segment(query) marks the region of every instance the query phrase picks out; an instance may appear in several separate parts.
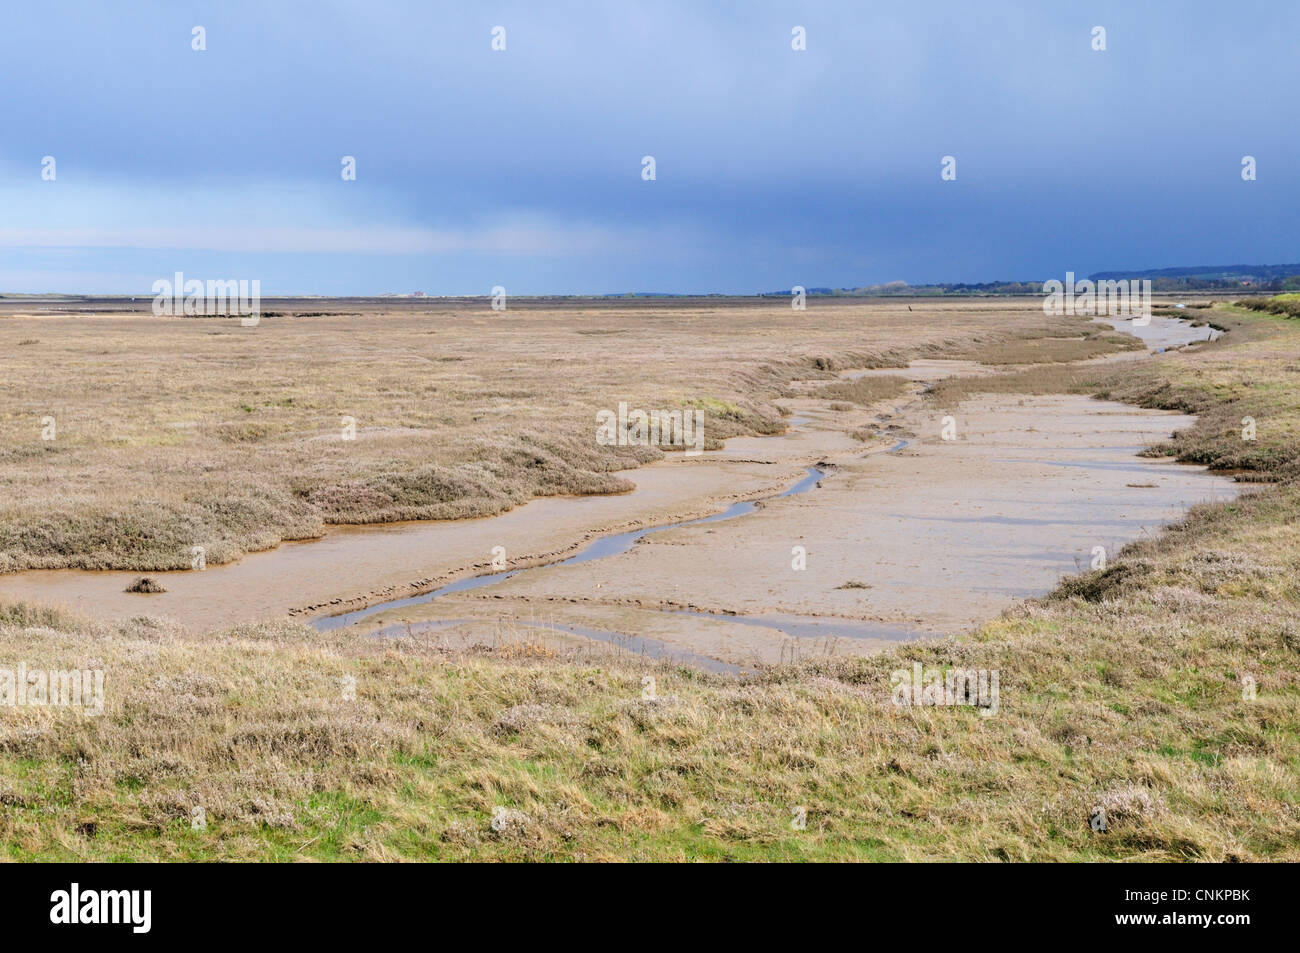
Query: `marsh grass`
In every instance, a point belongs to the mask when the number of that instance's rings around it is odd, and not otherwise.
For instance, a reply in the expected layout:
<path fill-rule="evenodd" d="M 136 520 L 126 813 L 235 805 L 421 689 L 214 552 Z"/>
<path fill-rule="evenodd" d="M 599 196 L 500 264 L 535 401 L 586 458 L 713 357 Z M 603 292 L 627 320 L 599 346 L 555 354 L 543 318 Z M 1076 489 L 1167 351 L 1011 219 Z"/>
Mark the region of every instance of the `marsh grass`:
<path fill-rule="evenodd" d="M 1300 294 L 1294 293 L 1286 293 L 1267 298 L 1256 298 L 1246 299 L 1236 302 L 1237 306 L 1257 311 L 1294 318 L 1300 318 Z"/>
<path fill-rule="evenodd" d="M 929 356 L 970 360 L 989 365 L 1061 364 L 1091 359 L 1124 350 L 1140 350 L 1145 346 L 1135 337 L 1119 333 L 1084 316 L 1064 316 L 1052 319 L 1042 318 L 1041 324 L 1018 328 L 998 335 L 976 335 L 967 341 L 950 345 Z"/>
<path fill-rule="evenodd" d="M 864 377 L 841 381 L 823 386 L 815 392 L 818 397 L 832 401 L 831 409 L 849 409 L 848 405 L 870 406 L 878 402 L 898 397 L 908 389 L 907 381 L 900 377 L 884 376 Z"/>
<path fill-rule="evenodd" d="M 631 657 L 571 657 L 560 644 L 519 637 L 471 653 L 449 651 L 428 638 L 365 639 L 284 622 L 249 624 L 199 638 L 156 618 L 109 624 L 25 603 L 0 606 L 0 658 L 53 668 L 96 665 L 106 671 L 105 713 L 95 718 L 60 709 L 0 707 L 0 857 L 47 860 L 212 859 L 788 860 L 1300 860 L 1300 487 L 1282 468 L 1267 471 L 1282 481 L 1227 503 L 1199 506 L 1171 530 L 1125 547 L 1105 570 L 1068 579 L 1051 597 L 1023 604 L 963 637 L 908 643 L 871 657 L 807 657 L 739 679 Z M 1274 317 L 1227 314 L 1234 331 L 1220 344 L 1127 367 L 1134 393 L 1211 415 L 1254 407 L 1268 421 L 1279 458 L 1294 459 L 1299 408 L 1285 386 L 1300 354 L 1300 327 Z M 1001 704 L 992 718 L 971 707 L 899 707 L 891 701 L 891 674 L 915 663 L 941 671 L 957 667 L 999 672 Z M 978 388 L 1047 385 L 1027 372 L 980 380 Z M 1209 428 L 1205 444 L 1227 455 L 1230 438 Z M 1090 387 L 1098 370 L 1074 368 L 1071 386 Z M 1105 833 L 1088 823 L 1098 806 L 1108 814 Z M 806 812 L 806 829 L 790 824 L 796 807 Z M 206 827 L 190 823 L 196 806 L 205 809 Z M 1246 463 L 1266 466 L 1273 457 L 1246 455 Z M 644 698 L 646 675 L 655 678 L 654 698 Z M 941 401 L 964 392 L 937 388 Z"/>
<path fill-rule="evenodd" d="M 257 329 L 226 319 L 155 318 L 118 301 L 102 314 L 0 315 L 0 480 L 8 489 L 0 503 L 0 572 L 60 568 L 160 571 L 187 568 L 195 545 L 213 566 L 288 540 L 318 538 L 330 524 L 466 518 L 495 514 L 539 496 L 625 492 L 633 485 L 619 472 L 663 457 L 655 447 L 607 447 L 596 444 L 596 413 L 626 400 L 633 408 L 703 408 L 707 449 L 735 435 L 781 433 L 787 427 L 776 404 L 793 380 L 832 381 L 842 369 L 901 366 L 911 357 L 951 352 L 978 338 L 982 347 L 1032 347 L 1036 336 L 1078 334 L 1077 319 L 1044 320 L 1038 302 L 1007 302 L 994 309 L 928 304 L 913 313 L 891 302 L 818 305 L 798 314 L 766 304 L 544 303 L 500 313 L 466 302 L 424 307 L 357 303 L 337 312 L 276 307 Z M 852 395 L 895 385 L 867 383 L 843 386 Z M 56 420 L 56 439 L 42 440 L 42 419 Z M 344 416 L 355 419 L 355 439 L 344 439 Z M 40 348 L 17 347 L 39 335 Z"/>

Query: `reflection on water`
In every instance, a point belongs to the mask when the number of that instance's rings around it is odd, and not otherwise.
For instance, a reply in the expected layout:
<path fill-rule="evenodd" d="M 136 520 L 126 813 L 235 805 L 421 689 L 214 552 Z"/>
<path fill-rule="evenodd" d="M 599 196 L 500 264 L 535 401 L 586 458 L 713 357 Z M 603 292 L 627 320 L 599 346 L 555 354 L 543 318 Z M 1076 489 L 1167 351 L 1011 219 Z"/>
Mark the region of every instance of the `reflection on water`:
<path fill-rule="evenodd" d="M 803 493 L 813 488 L 824 475 L 824 470 L 810 466 L 806 476 L 785 491 L 763 500 L 737 502 L 720 513 L 705 517 L 610 535 L 597 539 L 576 554 L 562 560 L 526 568 L 470 577 L 453 582 L 424 594 L 379 603 L 351 612 L 316 619 L 311 624 L 319 630 L 332 630 L 394 608 L 429 603 L 441 596 L 483 588 L 533 569 L 576 564 L 626 553 L 640 539 L 651 534 L 677 528 L 732 519 L 756 511 L 762 502 Z"/>
<path fill-rule="evenodd" d="M 720 660 L 673 648 L 658 640 L 618 633 L 589 626 L 534 620 L 525 621 L 510 620 L 511 627 L 539 629 L 575 635 L 614 646 L 628 653 L 649 658 L 683 662 L 710 671 L 727 674 L 739 674 L 741 667 Z M 427 632 L 439 631 L 484 621 L 464 618 L 391 624 L 370 634 L 375 637 L 399 638 Z"/>
<path fill-rule="evenodd" d="M 1190 322 L 1197 319 L 1194 312 L 1189 312 L 1185 319 L 1162 316 L 1150 316 L 1145 324 L 1136 323 L 1137 319 L 1117 317 L 1101 317 L 1096 320 L 1117 330 L 1138 338 L 1151 350 L 1159 353 L 1165 350 L 1205 341 L 1217 340 L 1223 332 L 1206 324 L 1195 326 Z"/>
<path fill-rule="evenodd" d="M 793 615 L 773 614 L 758 616 L 748 616 L 724 613 L 713 613 L 690 610 L 665 610 L 671 613 L 772 629 L 797 638 L 815 638 L 838 637 L 860 639 L 877 639 L 893 641 L 911 641 L 936 634 L 869 621 L 822 618 L 810 618 Z"/>

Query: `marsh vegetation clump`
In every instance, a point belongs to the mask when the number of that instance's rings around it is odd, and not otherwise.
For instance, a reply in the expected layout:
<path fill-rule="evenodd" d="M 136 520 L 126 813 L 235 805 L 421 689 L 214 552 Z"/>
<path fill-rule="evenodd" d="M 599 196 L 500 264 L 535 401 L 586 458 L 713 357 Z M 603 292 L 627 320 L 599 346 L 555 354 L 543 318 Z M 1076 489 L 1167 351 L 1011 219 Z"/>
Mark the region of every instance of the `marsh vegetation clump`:
<path fill-rule="evenodd" d="M 1240 307 L 1293 318 L 1300 318 L 1300 293 L 1288 293 L 1266 298 L 1253 298 L 1241 300 L 1235 303 Z"/>
<path fill-rule="evenodd" d="M 832 400 L 831 409 L 851 409 L 854 405 L 868 407 L 874 404 L 900 396 L 908 389 L 908 383 L 904 378 L 891 376 L 864 376 L 849 380 L 840 381 L 821 387 L 816 393 L 817 397 Z"/>

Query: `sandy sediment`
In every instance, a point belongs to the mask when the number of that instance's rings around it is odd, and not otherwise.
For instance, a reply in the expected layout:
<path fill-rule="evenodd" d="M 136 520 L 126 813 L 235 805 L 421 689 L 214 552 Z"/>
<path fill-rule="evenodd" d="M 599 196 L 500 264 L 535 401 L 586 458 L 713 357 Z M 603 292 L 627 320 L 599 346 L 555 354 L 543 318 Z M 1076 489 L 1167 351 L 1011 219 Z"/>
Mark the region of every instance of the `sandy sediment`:
<path fill-rule="evenodd" d="M 956 419 L 957 440 L 942 440 L 940 418 L 918 406 L 894 418 L 916 436 L 898 453 L 842 460 L 813 493 L 768 502 L 752 515 L 732 521 L 678 528 L 647 537 L 626 553 L 593 562 L 541 568 L 457 599 L 461 604 L 480 603 L 499 615 L 515 617 L 548 612 L 586 619 L 588 624 L 647 635 L 668 644 L 738 662 L 777 660 L 793 651 L 866 652 L 899 637 L 955 633 L 991 617 L 1018 600 L 1050 590 L 1062 576 L 1090 568 L 1101 548 L 1110 559 L 1125 542 L 1175 519 L 1191 504 L 1236 494 L 1237 485 L 1196 468 L 1136 456 L 1137 449 L 1192 423 L 1191 418 L 1076 397 L 997 397 L 968 401 Z M 797 649 L 789 645 L 795 625 L 763 627 L 727 620 L 727 615 L 820 624 L 827 632 L 818 643 L 818 625 L 806 625 Z M 884 637 L 874 637 L 871 624 L 846 626 L 851 634 L 835 634 L 836 622 L 874 623 Z"/>
<path fill-rule="evenodd" d="M 499 516 L 463 521 L 332 528 L 322 540 L 289 544 L 200 572 L 153 573 L 167 592 L 147 595 L 123 592 L 138 573 L 55 570 L 0 576 L 0 597 L 35 599 L 105 616 L 166 615 L 200 631 L 267 616 L 332 614 L 428 591 L 453 579 L 491 571 L 494 546 L 504 547 L 508 568 L 537 567 L 492 586 L 378 614 L 357 627 L 367 632 L 401 619 L 476 618 L 485 639 L 531 618 L 583 626 L 741 665 L 815 654 L 873 651 L 894 640 L 953 633 L 992 616 L 1018 599 L 1049 590 L 1062 575 L 1089 568 L 1099 546 L 1112 556 L 1122 543 L 1176 518 L 1189 504 L 1237 492 L 1232 483 L 1194 468 L 1135 456 L 1140 448 L 1192 423 L 1190 417 L 1069 396 L 986 396 L 965 402 L 954 420 L 955 439 L 944 440 L 939 413 L 920 398 L 927 385 L 952 374 L 990 374 L 996 370 L 966 361 L 925 360 L 910 366 L 854 373 L 900 375 L 910 382 L 906 393 L 870 408 L 833 412 L 822 398 L 800 397 L 784 401 L 795 425 L 784 437 L 732 438 L 723 449 L 692 457 L 679 454 L 627 473 L 637 489 L 618 496 L 538 499 Z M 768 501 L 746 517 L 655 532 L 621 555 L 565 566 L 549 566 L 605 534 L 715 514 L 737 500 L 769 497 L 793 484 L 812 463 L 830 464 L 818 490 Z M 1176 332 L 1157 319 L 1160 347 L 1177 342 Z M 869 444 L 848 435 L 863 428 L 879 436 Z"/>

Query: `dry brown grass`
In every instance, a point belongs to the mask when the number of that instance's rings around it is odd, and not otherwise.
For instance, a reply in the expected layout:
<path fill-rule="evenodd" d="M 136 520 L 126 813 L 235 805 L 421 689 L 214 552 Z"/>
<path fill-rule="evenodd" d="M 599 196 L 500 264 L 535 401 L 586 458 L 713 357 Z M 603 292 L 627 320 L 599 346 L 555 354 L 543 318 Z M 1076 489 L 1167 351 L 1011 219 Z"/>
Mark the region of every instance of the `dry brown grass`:
<path fill-rule="evenodd" d="M 598 447 L 594 415 L 623 401 L 643 409 L 702 407 L 709 447 L 736 433 L 779 433 L 785 426 L 774 403 L 794 379 L 830 379 L 840 368 L 896 365 L 915 355 L 980 352 L 1000 361 L 1003 348 L 1032 349 L 1042 334 L 1101 340 L 1080 318 L 1046 321 L 1036 300 L 985 305 L 887 302 L 815 303 L 796 313 L 783 302 L 706 301 L 657 303 L 539 302 L 492 313 L 484 302 L 334 303 L 338 313 L 322 312 L 322 304 L 271 303 L 259 328 L 243 328 L 233 319 L 158 318 L 117 305 L 71 314 L 26 311 L 0 316 L 0 481 L 8 490 L 0 504 L 0 571 L 62 567 L 161 570 L 189 567 L 192 547 L 203 546 L 212 565 L 291 539 L 315 538 L 328 524 L 489 515 L 541 495 L 622 492 L 630 487 L 615 471 L 660 457 L 655 447 Z M 356 439 L 343 440 L 343 416 L 355 418 Z M 42 440 L 42 418 L 54 417 L 54 440 Z M 852 393 L 889 384 L 846 385 Z"/>
<path fill-rule="evenodd" d="M 832 400 L 831 409 L 851 410 L 851 405 L 870 406 L 878 402 L 899 396 L 908 389 L 906 380 L 900 377 L 882 377 L 860 377 L 855 379 L 841 381 L 821 387 L 815 392 L 817 397 Z"/>
<path fill-rule="evenodd" d="M 1140 350 L 1143 346 L 1137 338 L 1119 333 L 1086 317 L 1062 318 L 1043 317 L 1040 306 L 1038 323 L 1009 329 L 998 335 L 976 335 L 962 345 L 944 348 L 942 352 L 931 356 L 971 360 L 990 365 L 1059 364 L 1088 360 L 1123 350 Z"/>

